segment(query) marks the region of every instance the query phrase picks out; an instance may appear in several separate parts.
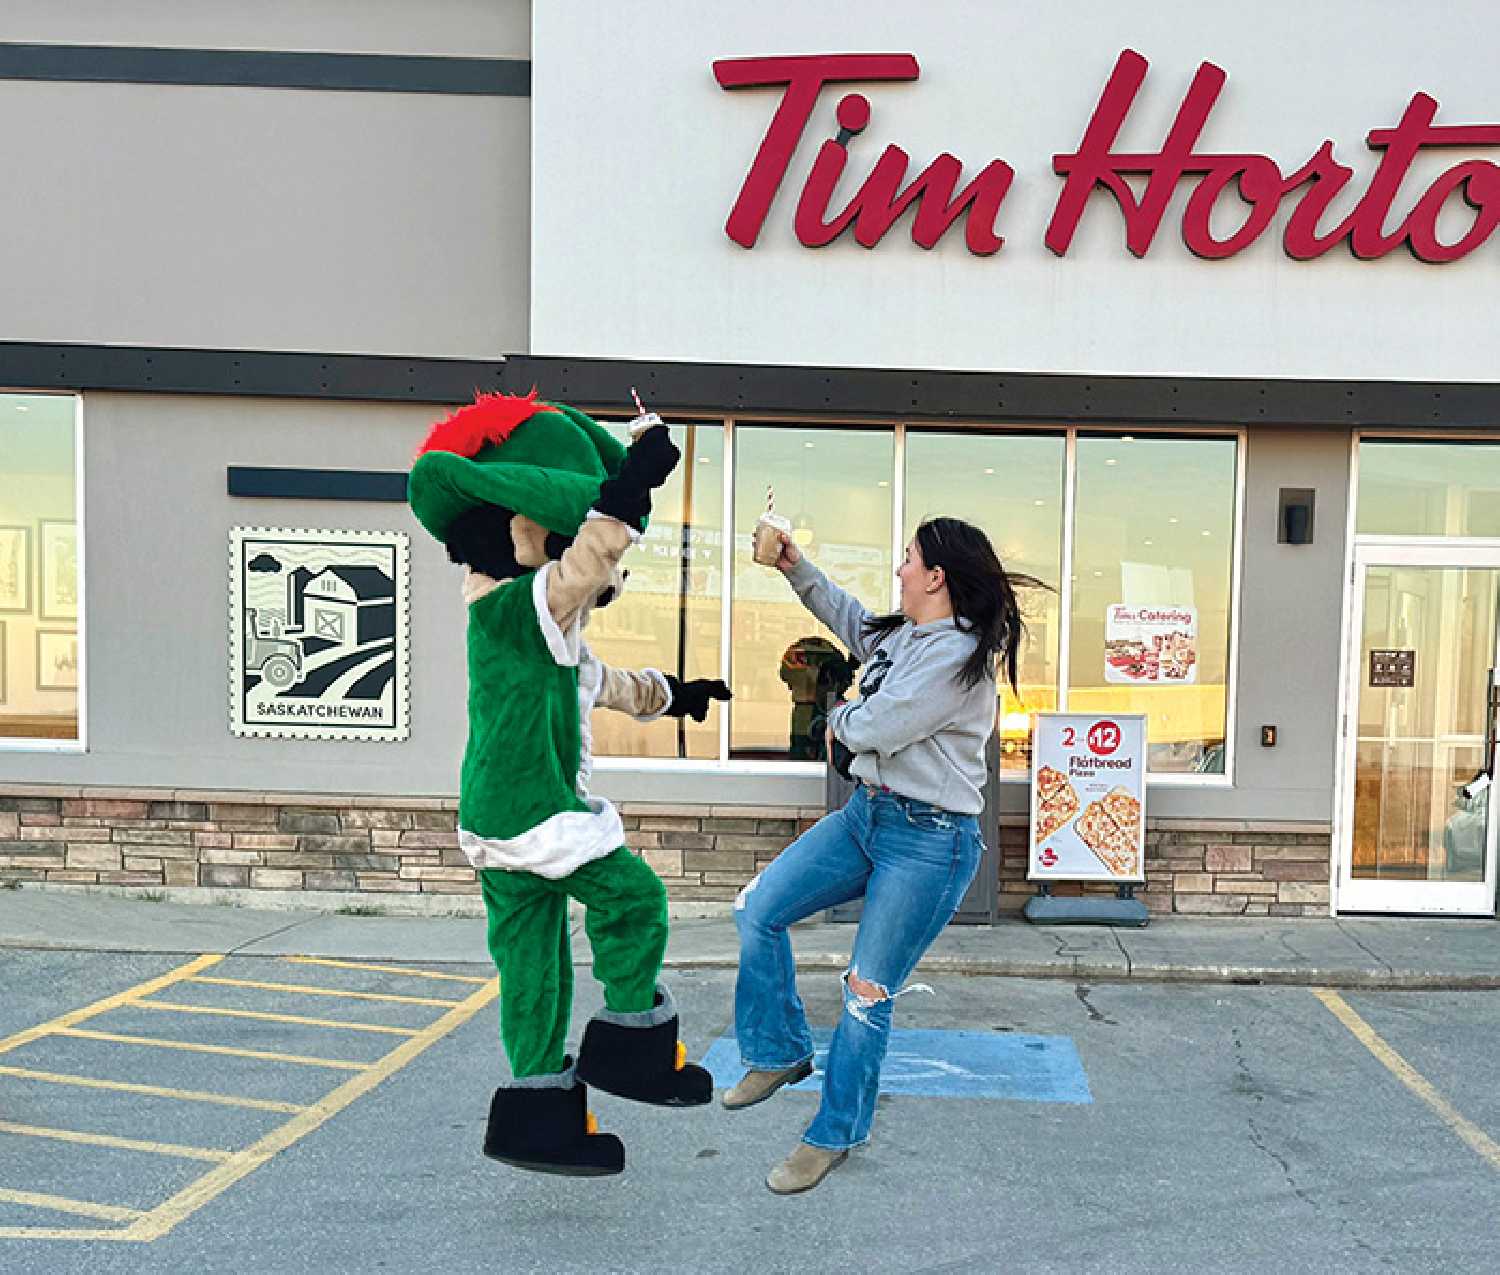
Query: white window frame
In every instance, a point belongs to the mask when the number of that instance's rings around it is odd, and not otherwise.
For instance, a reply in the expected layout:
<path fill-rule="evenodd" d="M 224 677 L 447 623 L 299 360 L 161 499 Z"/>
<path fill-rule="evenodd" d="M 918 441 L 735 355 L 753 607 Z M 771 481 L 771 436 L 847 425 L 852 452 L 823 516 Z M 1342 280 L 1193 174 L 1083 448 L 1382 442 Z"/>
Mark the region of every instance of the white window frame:
<path fill-rule="evenodd" d="M 76 624 L 78 656 L 77 719 L 77 738 L 70 740 L 40 739 L 0 735 L 0 753 L 82 754 L 88 751 L 87 686 L 87 597 L 85 503 L 84 411 L 83 394 L 0 386 L 0 394 L 72 399 L 73 405 L 74 492 L 78 609 Z M 40 564 L 41 544 L 35 547 L 36 563 Z M 32 584 L 39 582 L 39 567 Z M 40 596 L 35 599 L 39 616 Z"/>
<path fill-rule="evenodd" d="M 1062 576 L 1059 582 L 1058 708 L 1063 712 L 1067 705 L 1072 613 L 1071 573 L 1074 554 L 1078 437 L 1112 434 L 1169 438 L 1184 436 L 1235 441 L 1235 478 L 1230 576 L 1229 634 L 1226 671 L 1225 766 L 1222 775 L 1164 772 L 1147 776 L 1153 786 L 1193 789 L 1225 789 L 1234 788 L 1241 593 L 1244 547 L 1247 441 L 1246 427 L 1191 427 L 1186 424 L 1148 425 L 1102 422 L 1085 424 L 944 420 L 914 422 L 863 418 L 812 418 L 796 415 L 762 414 L 720 415 L 712 412 L 685 414 L 695 423 L 720 425 L 723 431 L 723 517 L 720 676 L 732 684 L 732 568 L 737 426 L 785 426 L 822 429 L 889 429 L 893 430 L 892 525 L 892 561 L 898 563 L 904 550 L 905 498 L 905 463 L 908 429 L 924 432 L 995 434 L 1045 434 L 1064 437 Z M 823 775 L 824 763 L 731 760 L 729 711 L 719 713 L 719 759 L 597 757 L 594 766 L 598 771 L 809 778 Z M 1009 786 L 1029 783 L 1026 775 L 1002 774 L 1001 782 Z M 892 578 L 890 606 L 899 605 L 899 586 Z"/>

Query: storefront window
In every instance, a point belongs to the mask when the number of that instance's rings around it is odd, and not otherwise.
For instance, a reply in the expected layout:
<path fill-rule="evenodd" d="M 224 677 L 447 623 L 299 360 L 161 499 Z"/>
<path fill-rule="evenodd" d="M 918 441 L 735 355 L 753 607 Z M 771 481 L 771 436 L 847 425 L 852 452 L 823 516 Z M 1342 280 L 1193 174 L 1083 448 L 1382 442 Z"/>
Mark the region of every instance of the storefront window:
<path fill-rule="evenodd" d="M 684 455 L 676 470 L 655 497 L 646 536 L 628 552 L 621 566 L 630 574 L 623 596 L 593 615 L 588 630 L 588 644 L 604 663 L 629 670 L 653 667 L 684 680 L 720 677 L 723 571 L 723 431 L 720 425 L 672 424 L 670 434 Z M 715 759 L 719 757 L 719 705 L 712 705 L 705 723 L 671 717 L 644 724 L 614 710 L 596 710 L 592 724 L 596 756 Z M 625 425 L 610 424 L 622 441 L 629 441 Z"/>
<path fill-rule="evenodd" d="M 735 529 L 731 659 L 733 691 L 730 756 L 738 759 L 818 760 L 823 757 L 822 703 L 829 693 L 845 693 L 857 675 L 831 633 L 811 616 L 779 573 L 751 560 L 753 527 L 771 495 L 776 512 L 791 520 L 793 537 L 804 552 L 827 576 L 878 614 L 890 610 L 895 596 L 892 551 L 892 481 L 894 470 L 893 430 L 806 428 L 789 425 L 741 425 L 735 433 L 734 525 Z"/>
<path fill-rule="evenodd" d="M 1020 592 L 1029 634 L 1020 662 L 1020 695 L 1003 686 L 999 712 L 1002 774 L 1018 780 L 1029 774 L 1029 716 L 1064 706 L 1074 711 L 1147 714 L 1152 774 L 1225 775 L 1239 442 L 1235 437 L 1085 432 L 1067 428 L 1004 432 L 911 426 L 855 427 L 736 422 L 730 452 L 720 423 L 671 426 L 685 459 L 657 498 L 649 533 L 626 558 L 631 578 L 624 598 L 594 615 L 589 641 L 602 660 L 624 668 L 656 667 L 685 679 L 725 677 L 734 691 L 732 704 L 713 707 L 706 723 L 666 720 L 644 725 L 604 709 L 594 716 L 595 754 L 616 757 L 819 762 L 824 756 L 822 717 L 829 698 L 856 693 L 858 671 L 841 643 L 806 611 L 779 573 L 752 561 L 753 527 L 770 500 L 804 551 L 830 578 L 878 614 L 896 606 L 893 551 L 897 516 L 903 545 L 927 517 L 956 516 L 984 529 L 1007 567 L 1051 587 Z M 733 490 L 733 535 L 725 537 L 725 464 Z M 903 441 L 904 472 L 896 473 L 897 439 Z M 723 639 L 726 581 L 731 633 Z"/>
<path fill-rule="evenodd" d="M 1362 441 L 1359 447 L 1359 470 L 1356 524 L 1357 534 L 1500 537 L 1500 446 L 1494 443 Z"/>
<path fill-rule="evenodd" d="M 1151 772 L 1223 774 L 1225 760 L 1237 449 L 1235 439 L 1081 435 L 1077 441 L 1068 708 L 1079 712 L 1147 713 Z"/>
<path fill-rule="evenodd" d="M 968 521 L 986 532 L 1006 569 L 1032 576 L 1051 586 L 1051 590 L 1019 593 L 1029 631 L 1019 667 L 1021 696 L 1003 685 L 1000 722 L 1002 771 L 1020 776 L 1029 771 L 1030 713 L 1057 708 L 1066 437 L 1061 434 L 990 434 L 909 430 L 906 438 L 904 537 L 909 541 L 919 523 L 931 517 L 950 516 Z"/>
<path fill-rule="evenodd" d="M 76 500 L 77 476 L 76 400 L 58 395 L 0 394 L 0 742 L 79 740 L 79 623 L 81 588 Z"/>

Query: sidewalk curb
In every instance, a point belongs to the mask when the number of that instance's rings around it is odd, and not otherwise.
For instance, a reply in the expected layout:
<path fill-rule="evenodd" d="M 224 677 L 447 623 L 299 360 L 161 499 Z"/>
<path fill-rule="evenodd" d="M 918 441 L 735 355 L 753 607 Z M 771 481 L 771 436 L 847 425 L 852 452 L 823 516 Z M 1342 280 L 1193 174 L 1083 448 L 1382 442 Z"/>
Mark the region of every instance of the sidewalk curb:
<path fill-rule="evenodd" d="M 1123 969 L 1118 964 L 1081 961 L 1068 965 L 962 957 L 929 957 L 918 964 L 915 974 L 951 974 L 973 977 L 1047 979 L 1101 983 L 1191 983 L 1207 985 L 1328 987 L 1372 991 L 1500 991 L 1500 973 L 1469 974 L 1324 968 L 1284 969 L 1248 966 L 1154 965 Z M 103 942 L 16 940 L 0 937 L 0 951 L 81 952 L 122 955 L 181 955 L 183 948 L 112 947 Z M 667 956 L 662 968 L 677 971 L 737 970 L 738 960 L 721 956 Z M 798 972 L 842 972 L 849 962 L 846 956 L 834 953 L 812 953 L 796 956 Z M 404 956 L 385 958 L 415 965 L 478 964 L 446 958 Z M 574 962 L 578 968 L 588 968 L 589 961 Z M 241 952 L 236 955 L 259 956 L 263 954 Z"/>
<path fill-rule="evenodd" d="M 954 974 L 981 977 L 1040 978 L 1095 982 L 1199 983 L 1224 985 L 1311 986 L 1373 990 L 1500 990 L 1500 974 L 1456 974 L 1348 969 L 1277 969 L 1265 967 L 1161 965 L 1122 970 L 1118 965 L 1080 962 L 1070 966 L 1019 961 L 990 961 L 972 958 L 941 957 L 922 960 L 915 969 L 917 974 Z M 798 971 L 842 971 L 849 964 L 846 957 L 830 954 L 809 954 L 796 957 Z M 716 957 L 667 958 L 664 969 L 737 969 L 737 961 Z"/>

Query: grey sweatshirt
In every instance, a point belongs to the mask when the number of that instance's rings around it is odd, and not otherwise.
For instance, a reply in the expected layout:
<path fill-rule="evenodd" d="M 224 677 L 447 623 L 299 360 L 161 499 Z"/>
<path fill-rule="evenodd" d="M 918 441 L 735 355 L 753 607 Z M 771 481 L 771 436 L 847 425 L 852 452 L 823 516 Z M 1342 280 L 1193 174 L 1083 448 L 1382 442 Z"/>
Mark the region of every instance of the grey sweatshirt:
<path fill-rule="evenodd" d="M 985 780 L 984 750 L 998 715 L 993 669 L 967 690 L 957 676 L 976 646 L 976 638 L 950 618 L 921 625 L 907 623 L 882 637 L 867 637 L 863 626 L 873 613 L 831 582 L 805 557 L 786 574 L 803 604 L 838 636 L 861 663 L 860 699 L 837 709 L 829 716 L 833 732 L 856 756 L 851 769 L 856 778 L 957 813 L 978 814 L 982 808 L 981 789 Z"/>

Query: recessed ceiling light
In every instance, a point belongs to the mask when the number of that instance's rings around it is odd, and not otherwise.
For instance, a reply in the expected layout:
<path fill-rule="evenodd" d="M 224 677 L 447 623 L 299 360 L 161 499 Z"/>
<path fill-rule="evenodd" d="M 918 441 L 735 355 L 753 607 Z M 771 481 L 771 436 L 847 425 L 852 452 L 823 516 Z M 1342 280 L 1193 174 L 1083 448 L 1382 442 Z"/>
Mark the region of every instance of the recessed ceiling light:
<path fill-rule="evenodd" d="M 1180 520 L 1176 517 L 1169 517 L 1169 523 L 1176 525 Z"/>
<path fill-rule="evenodd" d="M 1045 501 L 1041 499 L 1037 499 L 1033 501 L 1034 506 L 1041 507 L 1045 505 Z"/>
<path fill-rule="evenodd" d="M 882 488 L 886 488 L 890 485 L 888 480 L 878 480 L 877 486 Z"/>
<path fill-rule="evenodd" d="M 1102 570 L 1095 570 L 1092 574 L 1096 577 L 1102 577 L 1103 573 Z"/>
<path fill-rule="evenodd" d="M 1211 531 L 1207 530 L 1203 530 L 1201 533 L 1202 537 L 1207 537 L 1211 536 Z"/>
<path fill-rule="evenodd" d="M 25 412 L 29 411 L 29 406 L 18 402 L 15 406 L 15 410 L 19 412 Z"/>
<path fill-rule="evenodd" d="M 1105 462 L 1106 466 L 1113 466 L 1117 464 L 1117 460 L 1114 458 L 1107 458 Z"/>
<path fill-rule="evenodd" d="M 1147 546 L 1152 546 L 1154 542 L 1150 539 L 1146 539 L 1143 543 Z"/>
<path fill-rule="evenodd" d="M 699 457 L 699 463 L 704 464 L 710 463 L 710 457 Z"/>
<path fill-rule="evenodd" d="M 1123 435 L 1121 441 L 1126 442 L 1131 442 L 1135 441 L 1134 436 L 1130 435 Z"/>
<path fill-rule="evenodd" d="M 804 447 L 808 449 L 812 449 L 815 445 L 812 441 L 808 441 L 804 443 Z"/>
<path fill-rule="evenodd" d="M 992 475 L 996 472 L 993 467 L 988 467 L 990 468 L 985 468 L 984 473 L 988 475 Z"/>

